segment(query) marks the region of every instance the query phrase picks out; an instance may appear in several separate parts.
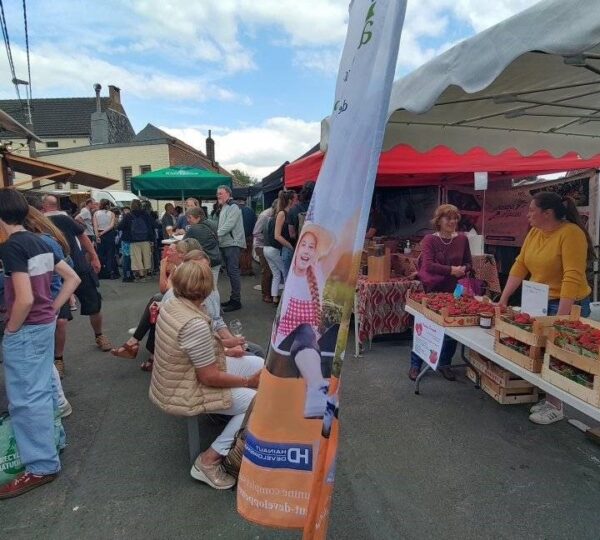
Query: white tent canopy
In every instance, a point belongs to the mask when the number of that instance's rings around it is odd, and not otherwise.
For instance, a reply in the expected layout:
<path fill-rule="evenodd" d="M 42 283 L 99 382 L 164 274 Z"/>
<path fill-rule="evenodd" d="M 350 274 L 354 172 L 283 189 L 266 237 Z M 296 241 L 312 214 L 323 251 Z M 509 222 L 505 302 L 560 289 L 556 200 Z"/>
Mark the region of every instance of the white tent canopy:
<path fill-rule="evenodd" d="M 573 150 L 585 158 L 600 154 L 600 0 L 545 0 L 483 32 L 462 42 L 394 83 L 383 150 L 387 150 L 399 144 L 409 144 L 422 153 L 442 144 L 462 154 L 473 147 L 482 147 L 494 155 L 512 147 L 525 156 L 543 149 L 558 157 Z M 321 142 L 326 144 L 328 128 L 324 125 Z"/>

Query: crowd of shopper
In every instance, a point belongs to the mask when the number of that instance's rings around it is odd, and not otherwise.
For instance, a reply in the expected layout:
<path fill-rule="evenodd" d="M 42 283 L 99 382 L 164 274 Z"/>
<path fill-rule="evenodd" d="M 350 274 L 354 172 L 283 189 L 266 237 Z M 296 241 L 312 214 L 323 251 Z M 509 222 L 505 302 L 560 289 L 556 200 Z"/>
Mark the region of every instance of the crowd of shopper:
<path fill-rule="evenodd" d="M 115 208 L 106 200 L 87 199 L 77 212 L 63 207 L 55 195 L 28 199 L 14 189 L 0 189 L 0 226 L 4 240 L 0 254 L 4 269 L 4 303 L 8 314 L 2 348 L 9 410 L 17 446 L 26 471 L 0 489 L 0 498 L 12 498 L 53 480 L 60 470 L 59 451 L 66 445 L 66 435 L 61 425 L 59 439 L 55 437 L 56 419 L 68 416 L 73 411 L 63 392 L 61 379 L 66 375 L 64 355 L 68 324 L 76 310 L 89 319 L 96 346 L 119 358 L 136 359 L 144 337 L 149 356 L 140 366 L 151 373 L 150 400 L 167 413 L 186 416 L 214 412 L 231 418 L 211 446 L 197 457 L 190 475 L 216 489 L 227 489 L 235 484 L 235 478 L 226 473 L 221 463 L 232 445 L 257 388 L 264 357 L 263 348 L 230 331 L 221 313 L 242 309 L 240 275 L 254 275 L 254 255 L 259 259 L 264 301 L 276 302 L 287 271 L 283 262 L 275 266 L 271 261 L 291 259 L 290 254 L 273 253 L 276 244 L 292 253 L 313 188 L 308 185 L 298 206 L 294 192 L 281 191 L 275 205 L 257 217 L 252 209 L 233 198 L 229 186 L 218 187 L 217 203 L 209 218 L 197 199 L 186 199 L 185 210 L 168 203 L 161 218 L 145 203 L 135 199 L 128 208 Z M 159 274 L 159 290 L 150 297 L 132 336 L 114 349 L 103 330 L 102 302 L 99 279 L 122 279 L 126 282 L 144 281 L 155 272 Z M 228 301 L 221 303 L 217 282 L 223 269 L 227 274 L 230 291 Z M 272 279 L 275 267 L 279 273 Z"/>

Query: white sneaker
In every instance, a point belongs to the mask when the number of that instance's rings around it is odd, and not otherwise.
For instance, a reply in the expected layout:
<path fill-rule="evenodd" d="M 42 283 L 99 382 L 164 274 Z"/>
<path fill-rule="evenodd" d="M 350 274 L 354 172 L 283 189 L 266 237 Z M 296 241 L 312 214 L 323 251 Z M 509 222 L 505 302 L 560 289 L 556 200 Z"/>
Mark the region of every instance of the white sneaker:
<path fill-rule="evenodd" d="M 306 394 L 306 398 L 304 412 L 304 418 L 308 419 L 317 418 L 323 418 L 327 402 L 327 394 L 328 386 L 326 385 L 319 387 L 307 387 Z"/>
<path fill-rule="evenodd" d="M 64 403 L 62 403 L 59 407 L 60 417 L 63 419 L 71 415 L 73 411 L 71 404 L 65 399 Z"/>
<path fill-rule="evenodd" d="M 534 413 L 538 412 L 551 405 L 547 403 L 548 402 L 544 399 L 533 405 L 530 409 L 530 413 Z"/>
<path fill-rule="evenodd" d="M 217 490 L 222 490 L 231 489 L 236 483 L 236 479 L 228 474 L 226 472 L 220 462 L 213 465 L 203 465 L 200 460 L 200 458 L 197 458 L 190 472 L 192 478 L 205 483 Z"/>
<path fill-rule="evenodd" d="M 539 411 L 534 413 L 529 416 L 529 420 L 536 424 L 545 425 L 551 424 L 559 421 L 564 418 L 564 414 L 562 410 L 559 410 L 552 406 L 549 405 Z"/>
<path fill-rule="evenodd" d="M 128 330 L 128 334 L 132 336 L 134 335 L 137 329 L 137 327 L 133 327 L 135 328 L 131 328 Z"/>
<path fill-rule="evenodd" d="M 258 284 L 258 285 L 253 286 L 253 290 L 262 291 L 262 285 Z"/>

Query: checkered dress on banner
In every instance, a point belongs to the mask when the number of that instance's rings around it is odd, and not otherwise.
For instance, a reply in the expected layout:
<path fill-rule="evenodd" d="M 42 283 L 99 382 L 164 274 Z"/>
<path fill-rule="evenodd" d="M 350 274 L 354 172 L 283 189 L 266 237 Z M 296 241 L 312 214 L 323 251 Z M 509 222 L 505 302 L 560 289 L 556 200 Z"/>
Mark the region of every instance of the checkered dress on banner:
<path fill-rule="evenodd" d="M 300 324 L 309 324 L 317 331 L 319 323 L 318 318 L 317 308 L 312 300 L 300 300 L 296 298 L 290 298 L 286 311 L 279 323 L 278 333 L 284 336 L 291 334 Z"/>

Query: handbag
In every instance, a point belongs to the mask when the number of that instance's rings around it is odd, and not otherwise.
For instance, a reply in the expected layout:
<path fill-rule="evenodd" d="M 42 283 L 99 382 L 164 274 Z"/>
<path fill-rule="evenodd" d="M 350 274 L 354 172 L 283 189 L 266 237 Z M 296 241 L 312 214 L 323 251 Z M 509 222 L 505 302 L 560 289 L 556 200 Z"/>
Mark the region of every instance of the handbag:
<path fill-rule="evenodd" d="M 465 294 L 469 296 L 481 296 L 485 293 L 486 285 L 486 281 L 470 276 L 466 276 L 457 281 L 458 284 L 462 285 Z"/>
<path fill-rule="evenodd" d="M 241 426 L 237 433 L 235 434 L 232 446 L 228 454 L 223 460 L 222 464 L 226 472 L 235 478 L 238 478 L 239 473 L 244 452 L 247 433 L 247 425 L 255 403 L 255 398 L 253 398 L 246 412 Z"/>

